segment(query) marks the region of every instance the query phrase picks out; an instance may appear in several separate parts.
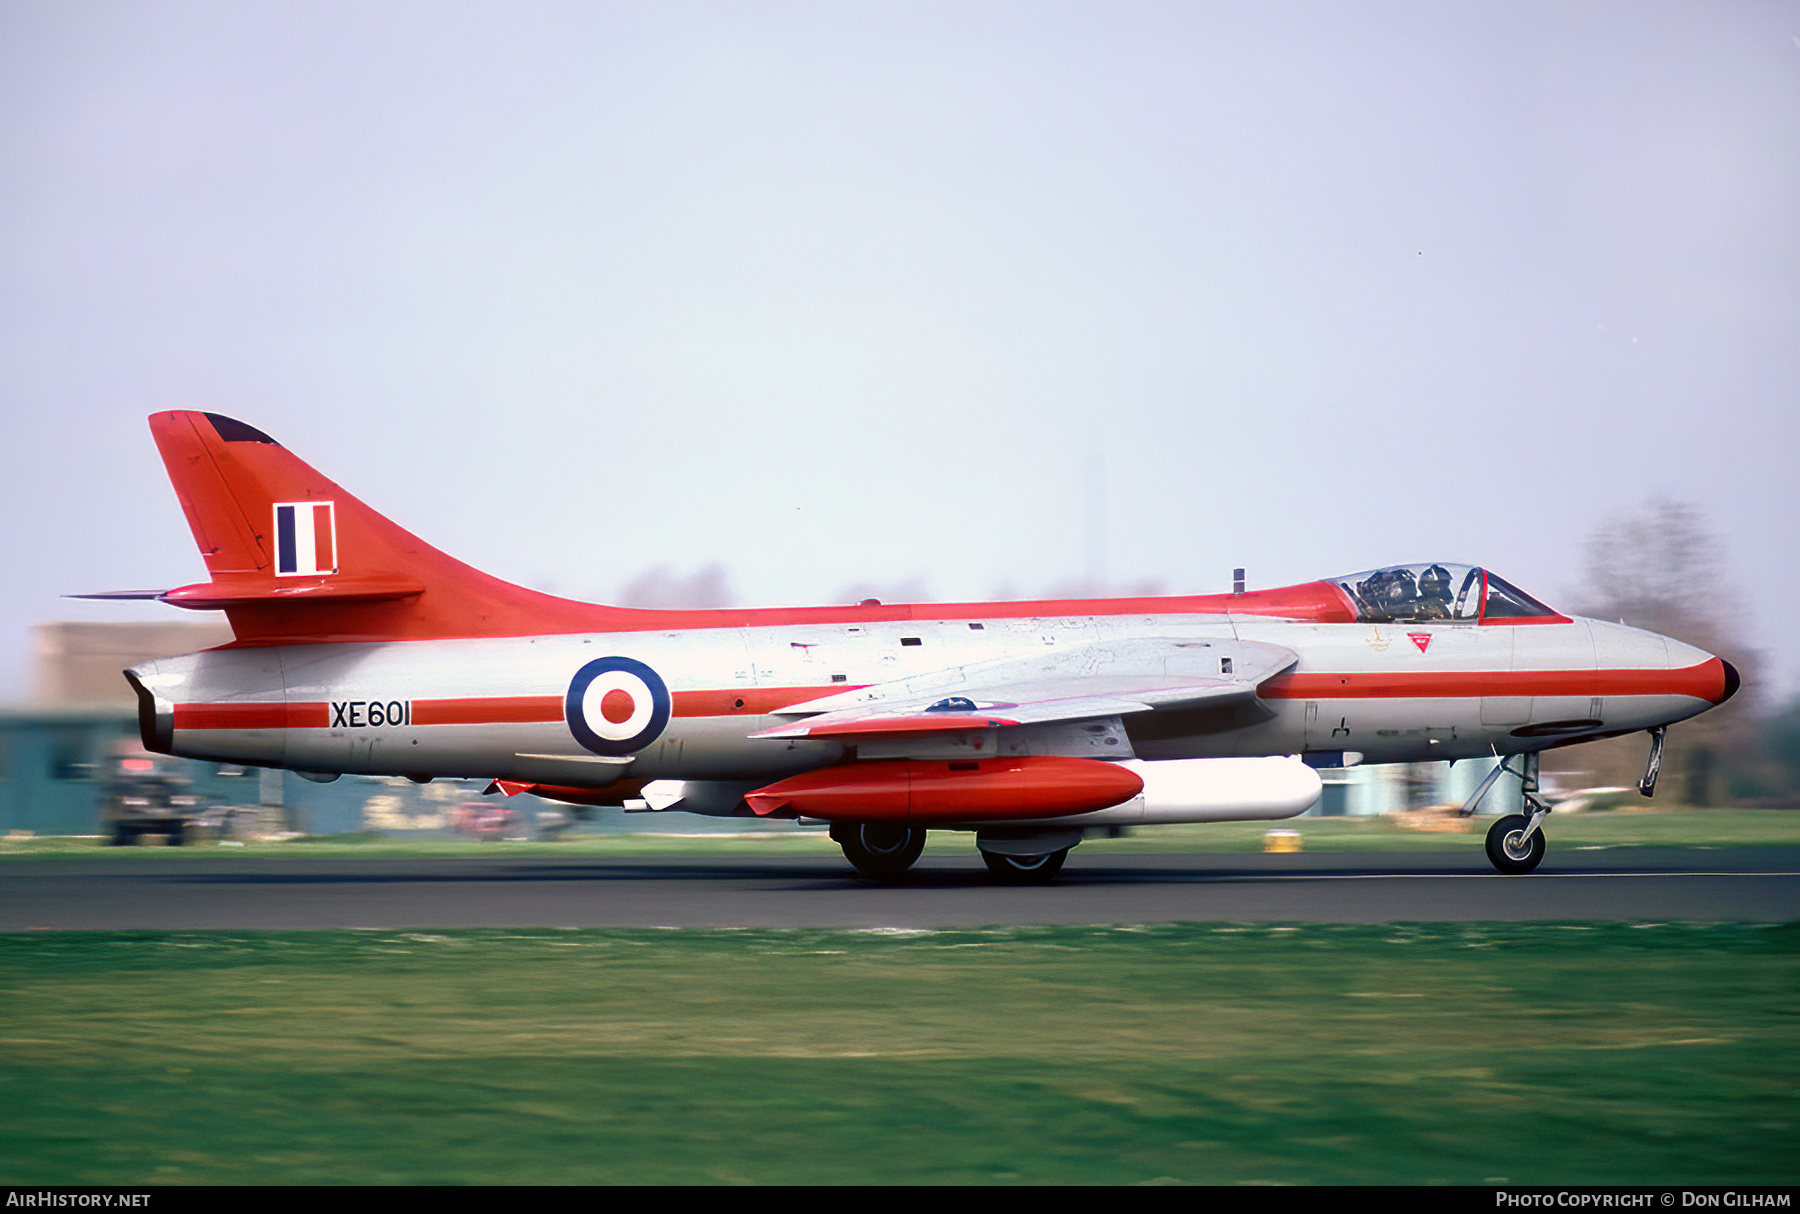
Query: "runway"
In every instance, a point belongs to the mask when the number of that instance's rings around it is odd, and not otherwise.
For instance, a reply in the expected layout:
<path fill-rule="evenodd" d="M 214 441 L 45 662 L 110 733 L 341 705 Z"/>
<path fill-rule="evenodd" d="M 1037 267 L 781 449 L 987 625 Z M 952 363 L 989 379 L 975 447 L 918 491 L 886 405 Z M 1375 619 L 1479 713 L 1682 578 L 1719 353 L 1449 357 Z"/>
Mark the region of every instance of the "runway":
<path fill-rule="evenodd" d="M 1331 853 L 1288 855 L 1073 855 L 1058 882 L 1043 888 L 994 887 L 975 857 L 926 857 L 903 885 L 865 882 L 836 857 L 579 858 L 489 856 L 449 859 L 153 857 L 15 862 L 0 867 L 0 931 L 524 927 L 816 927 L 920 929 L 1021 924 L 1112 924 L 1199 921 L 1329 922 L 1598 920 L 1782 922 L 1800 920 L 1800 847 L 1629 849 L 1552 853 L 1538 873 L 1522 877 L 1496 875 L 1479 855 L 1464 853 Z"/>

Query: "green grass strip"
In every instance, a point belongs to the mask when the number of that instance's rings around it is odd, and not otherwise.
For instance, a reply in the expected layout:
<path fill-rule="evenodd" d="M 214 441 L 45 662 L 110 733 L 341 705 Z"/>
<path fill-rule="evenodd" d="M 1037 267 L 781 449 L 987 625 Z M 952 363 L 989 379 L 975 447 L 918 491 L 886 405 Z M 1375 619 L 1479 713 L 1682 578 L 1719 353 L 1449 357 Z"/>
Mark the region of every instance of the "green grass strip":
<path fill-rule="evenodd" d="M 1800 925 L 1574 924 L 1192 925 L 903 932 L 817 930 L 65 933 L 0 936 L 0 1182 L 12 1184 L 317 1183 L 1233 1183 L 1792 1184 L 1800 1174 Z"/>

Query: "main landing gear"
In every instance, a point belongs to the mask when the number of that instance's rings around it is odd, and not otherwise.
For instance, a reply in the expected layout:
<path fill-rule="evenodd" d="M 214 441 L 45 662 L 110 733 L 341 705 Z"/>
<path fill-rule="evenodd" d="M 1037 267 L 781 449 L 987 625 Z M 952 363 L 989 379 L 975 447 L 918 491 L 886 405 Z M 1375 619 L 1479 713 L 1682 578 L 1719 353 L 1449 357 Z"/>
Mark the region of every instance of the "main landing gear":
<path fill-rule="evenodd" d="M 1041 885 L 1050 883 L 1062 869 L 1070 849 L 1064 848 L 1039 855 L 1017 855 L 985 850 L 980 853 L 990 874 L 998 883 L 1012 885 Z"/>
<path fill-rule="evenodd" d="M 830 827 L 830 837 L 839 844 L 849 862 L 865 876 L 878 880 L 889 881 L 898 879 L 916 862 L 923 850 L 927 833 L 924 828 L 877 822 L 873 823 L 838 823 Z"/>
<path fill-rule="evenodd" d="M 898 881 L 920 857 L 926 838 L 926 828 L 892 823 L 867 822 L 832 824 L 829 836 L 840 845 L 846 858 L 862 875 L 880 881 Z M 999 884 L 1019 886 L 1048 884 L 1058 875 L 1072 847 L 1080 840 L 1081 831 L 1009 835 L 995 841 L 984 835 L 980 853 L 992 879 Z"/>

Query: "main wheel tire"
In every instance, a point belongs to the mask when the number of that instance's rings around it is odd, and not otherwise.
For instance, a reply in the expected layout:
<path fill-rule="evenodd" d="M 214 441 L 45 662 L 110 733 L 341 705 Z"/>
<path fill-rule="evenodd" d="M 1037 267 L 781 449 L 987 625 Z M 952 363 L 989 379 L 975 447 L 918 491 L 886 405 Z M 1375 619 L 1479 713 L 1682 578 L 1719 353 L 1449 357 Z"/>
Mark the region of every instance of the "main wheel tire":
<path fill-rule="evenodd" d="M 1490 828 L 1486 837 L 1486 854 L 1496 870 L 1506 874 L 1525 874 L 1537 868 L 1546 853 L 1546 842 L 1541 828 L 1531 832 L 1527 838 L 1523 833 L 1531 820 L 1524 815 L 1509 815 L 1499 818 Z"/>
<path fill-rule="evenodd" d="M 1069 853 L 1068 848 L 1038 855 L 1016 855 L 985 850 L 981 851 L 981 855 L 991 875 L 997 882 L 1012 885 L 1037 885 L 1048 884 L 1058 875 Z"/>
<path fill-rule="evenodd" d="M 135 846 L 138 841 L 138 832 L 135 827 L 124 823 L 115 823 L 110 845 L 117 846 Z"/>
<path fill-rule="evenodd" d="M 850 863 L 863 875 L 878 880 L 893 880 L 899 878 L 916 862 L 923 850 L 927 833 L 924 828 L 885 823 L 851 823 L 832 828 L 832 836 L 839 844 Z"/>

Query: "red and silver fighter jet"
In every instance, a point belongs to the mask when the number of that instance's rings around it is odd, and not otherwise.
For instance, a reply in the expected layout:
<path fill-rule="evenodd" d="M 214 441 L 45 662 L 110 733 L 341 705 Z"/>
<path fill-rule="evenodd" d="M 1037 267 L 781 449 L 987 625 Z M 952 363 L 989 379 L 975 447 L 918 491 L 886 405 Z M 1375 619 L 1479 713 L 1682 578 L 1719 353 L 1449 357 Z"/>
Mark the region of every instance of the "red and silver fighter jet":
<path fill-rule="evenodd" d="M 585 806 L 646 802 L 651 809 L 827 822 L 851 863 L 869 876 L 897 877 L 918 858 L 928 829 L 966 830 L 999 880 L 1048 881 L 1087 829 L 1131 824 L 1288 818 L 1319 797 L 1318 766 L 1517 755 L 1526 801 L 1489 831 L 1488 855 L 1502 872 L 1530 872 L 1544 854 L 1535 760 L 1542 749 L 1637 731 L 1651 731 L 1650 791 L 1664 728 L 1729 699 L 1740 682 L 1731 664 L 1673 638 L 1556 612 L 1484 569 L 1446 562 L 1395 566 L 1281 589 L 1185 597 L 779 609 L 635 610 L 570 601 L 506 583 L 458 562 L 389 521 L 253 427 L 213 413 L 163 412 L 149 422 L 211 579 L 167 590 L 116 593 L 227 613 L 236 640 L 217 649 L 144 663 L 125 673 L 138 695 L 144 745 L 164 754 L 292 769 L 318 780 L 349 773 L 491 778 L 502 787 Z"/>

